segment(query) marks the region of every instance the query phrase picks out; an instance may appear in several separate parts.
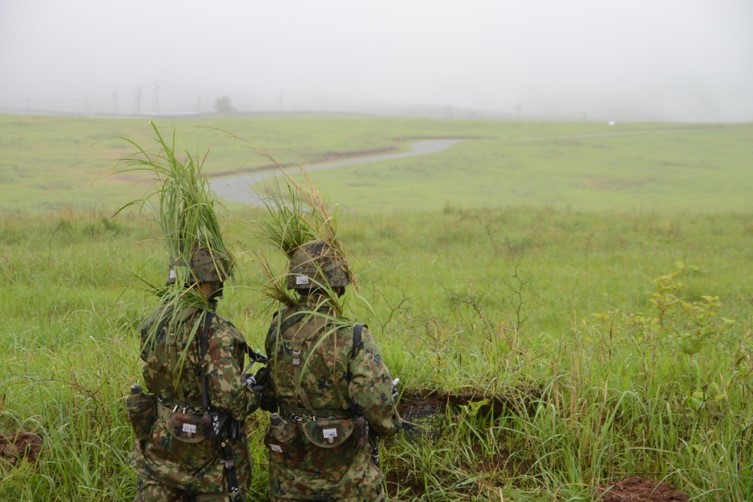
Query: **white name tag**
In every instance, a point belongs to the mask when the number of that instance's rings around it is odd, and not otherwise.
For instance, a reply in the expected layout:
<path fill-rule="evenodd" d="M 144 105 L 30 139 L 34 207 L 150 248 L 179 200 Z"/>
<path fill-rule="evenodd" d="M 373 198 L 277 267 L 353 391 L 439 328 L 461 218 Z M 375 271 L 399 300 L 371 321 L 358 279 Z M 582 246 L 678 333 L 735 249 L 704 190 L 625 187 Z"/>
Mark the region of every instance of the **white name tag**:
<path fill-rule="evenodd" d="M 184 423 L 182 427 L 182 431 L 185 433 L 191 434 L 195 434 L 197 429 L 196 425 L 187 423 Z"/>
<path fill-rule="evenodd" d="M 307 276 L 303 275 L 296 275 L 296 285 L 305 285 L 309 284 L 309 279 Z"/>
<path fill-rule="evenodd" d="M 279 445 L 275 444 L 269 444 L 270 449 L 274 452 L 278 453 L 282 453 L 282 449 Z"/>
<path fill-rule="evenodd" d="M 323 436 L 326 439 L 333 439 L 337 437 L 338 436 L 336 428 L 330 428 L 322 430 Z"/>

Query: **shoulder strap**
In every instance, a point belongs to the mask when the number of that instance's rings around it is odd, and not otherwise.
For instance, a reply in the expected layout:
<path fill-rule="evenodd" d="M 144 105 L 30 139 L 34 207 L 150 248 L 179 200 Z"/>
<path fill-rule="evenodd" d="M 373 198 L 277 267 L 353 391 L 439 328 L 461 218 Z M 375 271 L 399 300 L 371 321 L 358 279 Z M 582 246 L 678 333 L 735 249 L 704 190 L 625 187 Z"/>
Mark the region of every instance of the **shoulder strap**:
<path fill-rule="evenodd" d="M 348 364 L 346 377 L 346 381 L 350 382 L 352 378 L 352 373 L 350 367 L 350 359 L 352 359 L 356 356 L 363 346 L 362 337 L 362 331 L 367 325 L 356 323 L 353 328 L 352 344 Z M 350 407 L 353 414 L 358 415 L 362 413 L 360 406 L 357 405 L 348 397 L 347 401 L 350 403 Z"/>
<path fill-rule="evenodd" d="M 282 319 L 283 313 L 284 315 L 284 310 L 280 310 L 274 317 L 273 323 L 271 325 L 267 335 L 269 337 L 272 333 L 276 331 L 278 336 L 298 322 L 306 315 L 304 312 L 298 312 L 290 316 L 283 320 Z"/>
<path fill-rule="evenodd" d="M 366 325 L 358 323 L 354 325 L 353 332 L 352 346 L 351 348 L 350 357 L 353 358 L 363 346 L 362 339 L 362 332 L 364 327 L 369 327 Z"/>
<path fill-rule="evenodd" d="M 306 409 L 310 412 L 314 413 L 313 407 L 305 391 L 301 386 L 302 374 L 302 369 L 305 362 L 302 358 L 302 348 L 305 337 L 300 328 L 293 337 L 291 341 L 290 347 L 293 359 L 292 358 L 295 387 L 295 395 L 298 402 Z M 298 313 L 285 320 L 282 324 L 280 334 L 283 326 L 287 329 L 300 321 L 305 316 L 300 313 Z M 285 326 L 291 319 L 295 321 Z"/>
<path fill-rule="evenodd" d="M 207 366 L 204 360 L 208 349 L 208 338 L 213 315 L 213 311 L 206 311 L 205 316 L 204 323 L 200 338 L 200 359 L 199 370 L 201 374 L 202 405 L 206 411 L 210 410 L 211 405 L 208 392 L 208 385 Z"/>
<path fill-rule="evenodd" d="M 367 325 L 356 323 L 353 328 L 353 332 L 352 343 L 350 354 L 350 359 L 353 359 L 363 347 L 362 337 L 362 333 L 363 329 L 368 327 Z M 350 364 L 348 364 L 346 379 L 349 383 L 352 377 L 352 373 L 350 369 Z"/>

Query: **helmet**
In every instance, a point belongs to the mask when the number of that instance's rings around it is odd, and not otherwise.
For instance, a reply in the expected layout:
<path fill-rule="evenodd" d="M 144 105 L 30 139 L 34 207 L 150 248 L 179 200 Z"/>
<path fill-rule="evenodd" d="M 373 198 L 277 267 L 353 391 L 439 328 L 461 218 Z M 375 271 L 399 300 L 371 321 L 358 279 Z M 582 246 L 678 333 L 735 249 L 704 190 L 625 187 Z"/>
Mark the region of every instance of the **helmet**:
<path fill-rule="evenodd" d="M 194 280 L 198 282 L 224 282 L 232 273 L 232 262 L 226 254 L 216 252 L 212 253 L 211 249 L 204 247 L 200 247 L 194 251 L 188 264 L 189 268 Z"/>
<path fill-rule="evenodd" d="M 348 264 L 344 257 L 340 256 L 328 245 L 322 241 L 316 240 L 307 242 L 299 246 L 293 253 L 290 259 L 287 287 L 291 289 L 308 289 L 325 286 L 336 287 L 343 287 L 350 284 L 350 273 Z"/>

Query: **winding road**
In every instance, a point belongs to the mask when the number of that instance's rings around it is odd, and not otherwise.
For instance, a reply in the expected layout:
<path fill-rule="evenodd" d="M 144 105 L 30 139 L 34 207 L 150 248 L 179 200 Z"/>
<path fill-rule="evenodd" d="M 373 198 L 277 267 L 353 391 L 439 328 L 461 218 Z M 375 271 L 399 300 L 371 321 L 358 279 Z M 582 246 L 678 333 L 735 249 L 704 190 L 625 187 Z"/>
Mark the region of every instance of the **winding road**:
<path fill-rule="evenodd" d="M 272 177 L 281 174 L 279 168 L 261 171 L 217 176 L 209 179 L 211 188 L 218 197 L 229 201 L 258 206 L 263 206 L 263 198 L 253 190 L 253 186 L 261 181 Z M 463 140 L 457 139 L 431 139 L 414 142 L 408 151 L 394 153 L 354 157 L 329 162 L 302 166 L 306 171 L 310 172 L 369 164 L 390 160 L 427 155 L 443 151 Z"/>

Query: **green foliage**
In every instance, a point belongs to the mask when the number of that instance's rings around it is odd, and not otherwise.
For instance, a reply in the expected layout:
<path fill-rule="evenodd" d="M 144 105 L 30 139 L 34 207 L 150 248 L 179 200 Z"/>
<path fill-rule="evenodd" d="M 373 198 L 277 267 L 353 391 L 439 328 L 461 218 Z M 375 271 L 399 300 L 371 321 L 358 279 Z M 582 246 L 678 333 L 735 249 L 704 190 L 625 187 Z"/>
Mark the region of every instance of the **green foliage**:
<path fill-rule="evenodd" d="M 750 213 L 667 217 L 643 214 L 599 214 L 523 209 L 400 214 L 395 216 L 339 214 L 338 234 L 352 251 L 367 306 L 350 293 L 354 317 L 376 334 L 386 362 L 411 393 L 428 389 L 475 393 L 481 401 L 449 410 L 433 435 L 401 436 L 383 443 L 382 454 L 391 493 L 401 500 L 542 500 L 591 499 L 597 485 L 635 474 L 666 480 L 694 496 L 742 499 L 751 491 L 753 402 L 753 319 L 751 283 L 739 280 L 753 242 Z M 7 243 L 0 265 L 0 313 L 4 320 L 0 343 L 5 358 L 0 373 L 0 431 L 38 432 L 46 441 L 39 464 L 16 469 L 2 468 L 1 496 L 15 500 L 131 500 L 136 480 L 126 458 L 132 439 L 121 401 L 139 375 L 137 327 L 154 303 L 132 271 L 153 282 L 164 278 L 164 250 L 158 222 L 143 215 L 111 220 L 101 214 L 67 212 L 36 215 L 0 214 L 0 238 Z M 224 232 L 240 250 L 235 285 L 228 287 L 219 308 L 247 337 L 252 347 L 260 347 L 269 324 L 261 285 L 267 278 L 256 257 L 266 255 L 274 271 L 285 267 L 285 258 L 273 244 L 254 239 L 264 209 L 226 215 Z M 255 413 L 249 432 L 257 470 L 252 491 L 263 498 L 266 480 L 262 435 L 265 417 Z M 696 355 L 684 353 L 680 334 L 697 327 L 721 330 L 705 339 Z M 699 319 L 688 317 L 682 302 L 698 307 Z M 659 330 L 660 305 L 667 305 L 664 331 Z M 504 237 L 528 243 L 525 247 L 505 246 Z M 697 267 L 673 268 L 678 256 Z M 704 295 L 720 298 L 709 311 Z M 505 402 L 491 411 L 485 403 Z M 610 314 L 598 320 L 591 311 Z"/>
<path fill-rule="evenodd" d="M 465 138 L 460 143 L 442 153 L 313 173 L 312 178 L 328 202 L 364 212 L 431 211 L 531 206 L 557 209 L 687 213 L 749 210 L 749 195 L 753 190 L 753 176 L 748 163 L 752 125 L 639 124 L 561 123 L 473 121 L 447 121 L 384 117 L 319 115 L 263 116 L 214 115 L 200 118 L 159 119 L 160 130 L 176 130 L 178 145 L 191 145 L 191 151 L 212 151 L 212 162 L 206 166 L 207 175 L 283 167 L 291 168 L 367 154 L 404 152 L 419 138 Z M 116 138 L 127 137 L 142 145 L 152 140 L 143 119 L 80 118 L 0 115 L 0 145 L 4 153 L 0 161 L 0 209 L 45 211 L 70 206 L 78 209 L 112 211 L 142 194 L 146 178 L 138 173 L 114 174 L 113 162 L 129 154 L 129 145 Z"/>
<path fill-rule="evenodd" d="M 656 309 L 656 317 L 641 319 L 647 329 L 652 328 L 657 331 L 657 336 L 668 337 L 671 343 L 677 344 L 683 352 L 689 355 L 695 355 L 714 338 L 722 335 L 735 321 L 721 318 L 718 313 L 721 303 L 718 296 L 701 295 L 697 300 L 683 299 L 679 296 L 687 286 L 681 280 L 685 274 L 700 273 L 697 267 L 687 267 L 683 262 L 677 262 L 675 271 L 660 277 L 656 280 L 656 290 L 651 296 L 651 302 Z"/>
<path fill-rule="evenodd" d="M 179 159 L 176 155 L 174 134 L 171 143 L 167 142 L 153 122 L 151 126 L 160 149 L 152 155 L 132 140 L 124 139 L 137 149 L 140 156 L 122 159 L 134 171 L 144 170 L 157 176 L 157 188 L 140 199 L 131 202 L 122 207 L 116 214 L 133 205 L 148 206 L 150 198 L 155 194 L 159 196 L 159 219 L 171 262 L 184 264 L 175 271 L 179 273 L 176 282 L 178 287 L 194 282 L 191 277 L 192 272 L 186 264 L 190 262 L 195 251 L 199 248 L 208 248 L 214 256 L 222 256 L 222 266 L 216 265 L 228 277 L 232 276 L 234 260 L 224 243 L 214 208 L 215 198 L 209 187 L 208 181 L 202 172 L 202 166 L 206 157 L 200 159 L 186 152 L 184 160 Z"/>
<path fill-rule="evenodd" d="M 400 377 L 407 393 L 452 392 L 476 395 L 478 402 L 451 406 L 425 434 L 402 434 L 381 445 L 389 492 L 398 500 L 593 500 L 599 486 L 633 474 L 669 482 L 698 500 L 745 500 L 753 490 L 753 285 L 746 277 L 753 245 L 753 217 L 749 209 L 749 169 L 743 173 L 740 152 L 750 144 L 749 127 L 681 128 L 658 135 L 640 135 L 659 126 L 634 125 L 633 134 L 616 137 L 561 138 L 600 131 L 596 124 L 504 124 L 300 117 L 292 119 L 218 119 L 213 125 L 267 145 L 282 166 L 327 157 L 328 153 L 401 146 L 396 137 L 475 135 L 488 139 L 464 142 L 446 154 L 360 169 L 357 183 L 347 171 L 336 173 L 349 183 L 344 196 L 359 199 L 338 211 L 337 235 L 352 254 L 360 280 L 359 294 L 347 293 L 354 318 L 370 326 L 394 375 Z M 0 281 L 0 351 L 0 432 L 30 431 L 42 435 L 44 444 L 39 463 L 13 468 L 0 462 L 0 500 L 132 500 L 136 481 L 126 456 L 133 442 L 121 401 L 140 374 L 138 326 L 154 303 L 139 278 L 153 284 L 165 279 L 165 247 L 159 222 L 128 207 L 114 220 L 108 211 L 66 209 L 36 213 L 0 212 Z M 93 174 L 111 172 L 113 160 L 128 153 L 107 138 L 126 135 L 139 145 L 149 140 L 141 122 L 0 116 L 0 138 L 14 186 L 0 189 L 5 204 L 23 204 L 26 199 L 59 201 L 72 186 L 84 187 L 77 202 L 109 199 L 121 206 L 145 188 L 120 181 L 90 187 Z M 252 347 L 260 347 L 269 324 L 263 285 L 272 271 L 285 270 L 286 258 L 278 244 L 258 239 L 258 223 L 271 217 L 263 208 L 225 212 L 222 231 L 228 246 L 238 250 L 235 282 L 227 287 L 219 310 L 245 334 Z M 239 151 L 231 138 L 198 126 L 183 134 L 193 144 L 216 144 L 210 173 L 269 163 Z M 248 432 L 257 469 L 251 492 L 261 500 L 267 492 L 262 432 L 267 417 L 253 415 Z M 324 172 L 314 179 L 326 195 L 342 188 Z M 469 185 L 448 175 L 460 166 L 473 177 Z M 62 190 L 38 191 L 43 176 Z M 639 187 L 627 182 L 641 173 L 649 179 Z M 390 211 L 368 210 L 378 198 Z M 451 184 L 453 197 L 433 192 Z M 583 212 L 582 207 L 610 208 L 601 212 Z M 488 200 L 500 201 L 496 207 L 478 207 Z M 296 137 L 296 151 L 286 146 Z M 163 127 L 187 124 L 167 121 Z"/>

